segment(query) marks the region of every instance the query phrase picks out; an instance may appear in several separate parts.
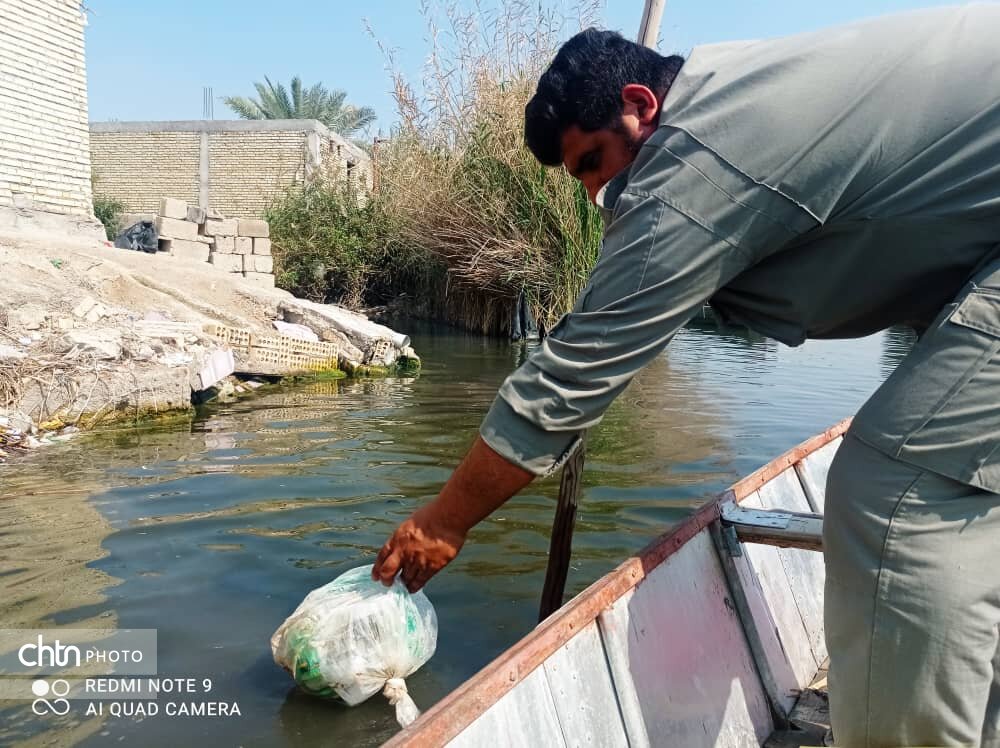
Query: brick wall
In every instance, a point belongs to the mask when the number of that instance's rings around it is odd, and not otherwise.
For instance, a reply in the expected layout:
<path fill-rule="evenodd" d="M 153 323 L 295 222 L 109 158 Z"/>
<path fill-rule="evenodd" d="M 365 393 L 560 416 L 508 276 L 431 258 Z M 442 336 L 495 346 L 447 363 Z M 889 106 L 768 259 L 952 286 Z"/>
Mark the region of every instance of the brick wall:
<path fill-rule="evenodd" d="M 200 134 L 195 132 L 111 132 L 91 135 L 91 158 L 93 166 L 94 191 L 97 196 L 119 198 L 131 212 L 152 213 L 158 209 L 162 198 L 175 198 L 197 205 L 199 200 Z"/>
<path fill-rule="evenodd" d="M 0 0 L 0 209 L 13 207 L 88 217 L 92 212 L 84 37 L 85 17 L 77 0 Z"/>
<path fill-rule="evenodd" d="M 154 212 L 161 198 L 174 198 L 216 209 L 228 217 L 258 218 L 275 197 L 290 185 L 303 183 L 306 179 L 355 180 L 371 185 L 371 168 L 367 155 L 314 120 L 239 121 L 91 123 L 91 151 L 97 195 L 119 199 L 133 212 Z"/>
<path fill-rule="evenodd" d="M 291 185 L 303 183 L 305 175 L 306 153 L 306 133 L 290 131 L 266 132 L 229 132 L 211 133 L 209 141 L 210 204 L 226 216 L 245 217 L 259 217 L 275 196 Z"/>

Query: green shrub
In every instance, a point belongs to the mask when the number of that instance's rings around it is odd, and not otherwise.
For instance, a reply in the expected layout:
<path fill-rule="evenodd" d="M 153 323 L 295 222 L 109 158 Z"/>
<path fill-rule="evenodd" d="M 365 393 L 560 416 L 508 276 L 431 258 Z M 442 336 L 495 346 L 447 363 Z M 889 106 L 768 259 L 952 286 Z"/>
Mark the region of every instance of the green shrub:
<path fill-rule="evenodd" d="M 351 307 L 384 303 L 400 293 L 428 293 L 443 273 L 436 263 L 396 242 L 397 233 L 378 199 L 359 196 L 354 190 L 338 185 L 315 183 L 288 189 L 266 210 L 265 217 L 269 223 L 275 258 L 277 285 L 301 297 L 324 302 L 335 302 Z"/>
<path fill-rule="evenodd" d="M 103 225 L 108 239 L 113 240 L 122 229 L 121 222 L 126 206 L 121 202 L 113 198 L 95 196 L 93 201 L 94 213 L 96 217 Z"/>

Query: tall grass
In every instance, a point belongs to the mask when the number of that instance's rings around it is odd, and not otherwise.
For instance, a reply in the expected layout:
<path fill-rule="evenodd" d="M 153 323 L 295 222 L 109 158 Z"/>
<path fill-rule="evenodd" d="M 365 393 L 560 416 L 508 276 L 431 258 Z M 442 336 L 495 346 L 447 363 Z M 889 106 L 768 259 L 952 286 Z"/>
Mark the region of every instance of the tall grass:
<path fill-rule="evenodd" d="M 584 189 L 562 169 L 543 168 L 523 145 L 523 111 L 540 75 L 562 41 L 579 28 L 594 23 L 600 2 L 577 6 L 569 18 L 524 0 L 493 0 L 462 11 L 453 5 L 442 11 L 423 4 L 431 50 L 421 83 L 415 86 L 396 70 L 391 53 L 386 49 L 400 121 L 388 142 L 378 146 L 379 191 L 367 201 L 333 185 L 316 184 L 286 192 L 268 212 L 281 286 L 310 298 L 356 305 L 382 303 L 401 293 L 424 302 L 419 305 L 439 318 L 487 334 L 509 335 L 519 300 L 523 295 L 539 327 L 548 328 L 571 307 L 596 260 L 602 227 L 598 212 L 589 204 Z"/>
<path fill-rule="evenodd" d="M 523 144 L 523 111 L 538 78 L 565 36 L 594 21 L 599 3 L 577 6 L 571 19 L 523 0 L 500 0 L 493 6 L 478 4 L 466 13 L 453 6 L 442 12 L 423 6 L 432 48 L 420 93 L 398 72 L 393 74 L 395 95 L 401 120 L 400 128 L 380 157 L 382 198 L 395 227 L 398 241 L 440 259 L 448 271 L 448 314 L 467 327 L 490 333 L 508 333 L 518 297 L 524 293 L 539 326 L 547 327 L 570 308 L 596 261 L 602 222 L 580 185 L 563 170 L 541 167 Z"/>

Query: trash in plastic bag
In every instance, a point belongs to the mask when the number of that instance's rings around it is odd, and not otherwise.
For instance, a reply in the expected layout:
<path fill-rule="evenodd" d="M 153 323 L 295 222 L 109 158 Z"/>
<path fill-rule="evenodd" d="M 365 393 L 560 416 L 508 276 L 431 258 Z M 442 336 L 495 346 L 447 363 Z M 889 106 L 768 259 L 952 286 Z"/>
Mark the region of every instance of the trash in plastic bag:
<path fill-rule="evenodd" d="M 329 583 L 312 591 L 271 637 L 271 647 L 275 662 L 290 672 L 299 686 L 310 694 L 339 700 L 351 706 L 357 705 L 381 690 L 396 710 L 397 721 L 405 728 L 419 716 L 419 711 L 408 694 L 404 679 L 421 667 L 436 652 L 437 622 L 434 608 L 422 591 L 411 595 L 398 579 L 389 588 L 371 579 L 372 565 L 349 570 Z"/>
<path fill-rule="evenodd" d="M 121 232 L 114 241 L 114 247 L 153 253 L 158 252 L 158 233 L 153 221 L 139 221 Z"/>

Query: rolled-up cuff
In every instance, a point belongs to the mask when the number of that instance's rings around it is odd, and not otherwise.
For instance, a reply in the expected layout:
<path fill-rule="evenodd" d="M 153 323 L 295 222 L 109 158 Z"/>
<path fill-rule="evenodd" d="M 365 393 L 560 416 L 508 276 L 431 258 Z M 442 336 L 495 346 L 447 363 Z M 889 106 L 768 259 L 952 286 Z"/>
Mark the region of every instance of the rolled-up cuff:
<path fill-rule="evenodd" d="M 546 431 L 517 413 L 503 397 L 498 395 L 480 428 L 480 436 L 492 449 L 509 461 L 538 476 L 546 476 L 560 468 L 573 453 L 581 441 L 581 434 L 576 432 Z"/>

